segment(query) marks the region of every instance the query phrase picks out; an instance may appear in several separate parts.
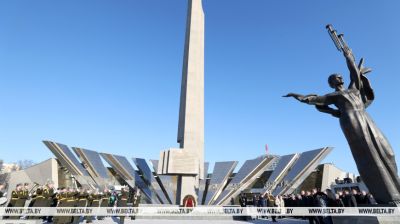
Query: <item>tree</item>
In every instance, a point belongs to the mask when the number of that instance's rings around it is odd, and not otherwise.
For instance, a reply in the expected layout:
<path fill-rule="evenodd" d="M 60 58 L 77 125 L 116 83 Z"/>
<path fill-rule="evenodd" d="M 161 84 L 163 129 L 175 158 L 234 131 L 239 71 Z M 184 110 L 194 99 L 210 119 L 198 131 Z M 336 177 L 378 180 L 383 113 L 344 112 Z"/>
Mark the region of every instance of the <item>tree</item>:
<path fill-rule="evenodd" d="M 20 169 L 22 170 L 30 167 L 36 164 L 34 161 L 30 160 L 18 160 L 20 161 L 16 161 L 18 162 L 16 163 L 19 168 Z"/>

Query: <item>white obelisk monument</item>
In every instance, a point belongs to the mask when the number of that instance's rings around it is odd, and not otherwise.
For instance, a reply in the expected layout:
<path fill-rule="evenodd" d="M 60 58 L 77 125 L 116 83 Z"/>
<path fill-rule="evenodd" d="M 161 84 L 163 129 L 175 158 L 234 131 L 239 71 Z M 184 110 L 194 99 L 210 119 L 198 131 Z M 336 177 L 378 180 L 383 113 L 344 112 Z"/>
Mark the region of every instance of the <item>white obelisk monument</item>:
<path fill-rule="evenodd" d="M 158 168 L 158 174 L 174 175 L 178 175 L 177 204 L 182 205 L 185 197 L 190 196 L 194 198 L 197 205 L 197 195 L 196 191 L 199 185 L 199 180 L 204 178 L 204 87 L 204 16 L 201 0 L 189 0 L 188 5 L 188 9 L 184 55 L 181 88 L 179 118 L 177 142 L 181 145 L 179 149 L 169 149 L 160 153 L 160 160 Z"/>

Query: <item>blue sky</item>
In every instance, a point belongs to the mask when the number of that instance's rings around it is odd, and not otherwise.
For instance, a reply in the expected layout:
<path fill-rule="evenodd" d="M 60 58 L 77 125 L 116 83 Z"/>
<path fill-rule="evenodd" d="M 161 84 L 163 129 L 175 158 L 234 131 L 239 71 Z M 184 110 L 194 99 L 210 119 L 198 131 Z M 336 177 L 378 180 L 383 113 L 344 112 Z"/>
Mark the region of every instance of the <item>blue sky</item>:
<path fill-rule="evenodd" d="M 53 156 L 40 141 L 47 139 L 75 146 L 133 157 L 157 159 L 161 150 L 177 146 L 176 139 L 187 0 L 121 0 L 21 1 L 0 1 L 0 144 L 1 158 L 7 162 L 29 159 L 39 162 Z M 206 21 L 205 76 L 205 133 L 206 161 L 237 160 L 242 162 L 265 153 L 264 145 L 268 144 L 272 154 L 285 154 L 304 151 L 326 146 L 335 146 L 334 151 L 324 160 L 352 172 L 358 172 L 337 119 L 318 112 L 312 107 L 281 96 L 289 92 L 325 94 L 331 91 L 327 83 L 328 74 L 339 72 L 349 81 L 344 59 L 334 47 L 325 29 L 326 23 L 332 23 L 345 37 L 357 58 L 364 57 L 366 65 L 374 69 L 369 76 L 376 93 L 376 100 L 368 111 L 388 138 L 400 160 L 400 144 L 399 91 L 400 73 L 398 67 L 400 56 L 399 1 L 327 1 L 203 0 Z"/>

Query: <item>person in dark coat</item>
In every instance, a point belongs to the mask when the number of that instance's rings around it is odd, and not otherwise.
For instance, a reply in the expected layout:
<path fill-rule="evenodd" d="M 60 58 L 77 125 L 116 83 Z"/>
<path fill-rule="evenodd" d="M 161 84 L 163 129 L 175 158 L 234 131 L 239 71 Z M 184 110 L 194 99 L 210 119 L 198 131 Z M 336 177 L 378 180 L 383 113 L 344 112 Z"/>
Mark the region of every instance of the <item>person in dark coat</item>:
<path fill-rule="evenodd" d="M 367 195 L 366 191 L 361 191 L 359 195 L 359 201 L 357 201 L 357 203 L 360 207 L 361 204 L 361 206 L 369 204 Z"/>
<path fill-rule="evenodd" d="M 293 193 L 288 200 L 290 205 L 290 207 L 298 207 L 298 203 L 297 202 L 296 197 Z"/>
<path fill-rule="evenodd" d="M 318 193 L 317 189 L 313 189 L 312 192 L 309 192 L 309 191 L 306 193 L 307 197 L 307 206 L 310 207 L 316 207 L 319 205 L 316 202 L 317 193 Z M 312 224 L 320 224 L 320 219 L 318 217 L 314 216 L 308 216 L 309 223 Z"/>
<path fill-rule="evenodd" d="M 351 192 L 351 194 L 355 197 L 357 205 L 362 204 L 361 201 L 361 193 L 356 190 L 357 189 L 352 189 Z"/>
<path fill-rule="evenodd" d="M 261 195 L 259 195 L 258 199 L 258 203 L 257 207 L 266 207 L 266 199 Z"/>
<path fill-rule="evenodd" d="M 333 194 L 333 191 L 329 189 L 326 189 L 325 193 L 327 198 L 327 207 L 341 207 L 338 204 L 336 200 L 336 196 L 334 192 Z"/>
<path fill-rule="evenodd" d="M 253 199 L 253 206 L 256 207 L 257 207 L 258 203 L 257 196 L 256 194 L 253 194 L 252 201 Z"/>
<path fill-rule="evenodd" d="M 247 203 L 247 197 L 242 193 L 239 198 L 239 203 L 241 207 L 246 207 Z"/>
<path fill-rule="evenodd" d="M 257 207 L 266 207 L 266 205 L 267 203 L 265 198 L 260 194 L 258 198 L 258 202 Z M 261 218 L 265 218 L 265 216 L 261 216 Z"/>
<path fill-rule="evenodd" d="M 343 200 L 345 207 L 357 207 L 357 202 L 355 196 L 348 191 L 349 190 L 345 190 L 344 196 Z"/>
<path fill-rule="evenodd" d="M 339 194 L 335 194 L 336 202 L 336 203 L 338 206 L 336 207 L 345 207 L 342 199 Z"/>
<path fill-rule="evenodd" d="M 367 197 L 366 195 L 368 202 L 368 204 L 375 205 L 373 204 L 377 204 L 377 203 L 375 199 L 371 193 L 367 193 Z"/>
<path fill-rule="evenodd" d="M 328 198 L 326 194 L 322 192 L 317 192 L 314 198 L 315 207 L 326 208 L 328 203 Z M 332 224 L 333 222 L 331 217 L 329 216 L 318 216 L 316 217 L 317 223 L 322 224 Z"/>
<path fill-rule="evenodd" d="M 305 207 L 305 203 L 304 205 L 305 199 L 304 201 L 302 197 L 299 193 L 298 195 L 297 193 L 296 198 L 297 207 Z"/>
<path fill-rule="evenodd" d="M 307 200 L 306 193 L 303 189 L 300 194 L 301 196 L 301 206 L 303 207 L 307 207 Z"/>

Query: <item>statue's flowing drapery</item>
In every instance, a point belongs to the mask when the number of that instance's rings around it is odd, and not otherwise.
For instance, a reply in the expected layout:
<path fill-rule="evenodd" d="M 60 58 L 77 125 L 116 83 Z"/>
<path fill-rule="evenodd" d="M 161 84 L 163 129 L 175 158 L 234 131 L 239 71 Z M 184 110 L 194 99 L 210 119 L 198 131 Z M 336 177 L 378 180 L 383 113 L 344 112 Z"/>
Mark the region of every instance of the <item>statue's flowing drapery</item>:
<path fill-rule="evenodd" d="M 375 98 L 374 92 L 366 75 L 372 69 L 363 67 L 364 58 L 362 58 L 357 66 L 351 50 L 345 41 L 342 34 L 337 34 L 330 23 L 326 27 L 337 49 L 344 54 L 349 71 L 351 81 L 348 89 L 345 89 L 342 76 L 338 74 L 332 74 L 328 80 L 330 86 L 337 91 L 323 96 L 318 96 L 314 94 L 304 96 L 304 95 L 293 93 L 288 94 L 284 97 L 293 97 L 301 102 L 314 105 L 318 111 L 329 114 L 335 117 L 339 118 L 341 128 L 348 142 L 359 172 L 364 182 L 378 203 L 386 204 L 390 202 L 400 207 L 400 180 L 397 171 L 397 167 L 393 150 L 390 144 L 384 135 L 377 126 L 366 111 L 366 108 L 372 103 Z M 330 105 L 335 105 L 337 109 L 330 107 Z"/>
<path fill-rule="evenodd" d="M 365 110 L 365 108 L 373 101 L 373 92 L 368 80 L 365 76 L 361 75 L 361 82 L 358 89 L 353 84 L 347 90 L 339 91 L 323 96 L 313 96 L 309 98 L 307 103 L 319 106 L 327 106 L 333 104 L 338 108 L 340 125 L 347 140 L 356 163 L 359 172 L 363 180 L 371 192 L 379 203 L 386 203 L 396 201 L 400 201 L 400 181 L 397 172 L 397 168 L 394 153 L 390 144 L 386 138 Z"/>

